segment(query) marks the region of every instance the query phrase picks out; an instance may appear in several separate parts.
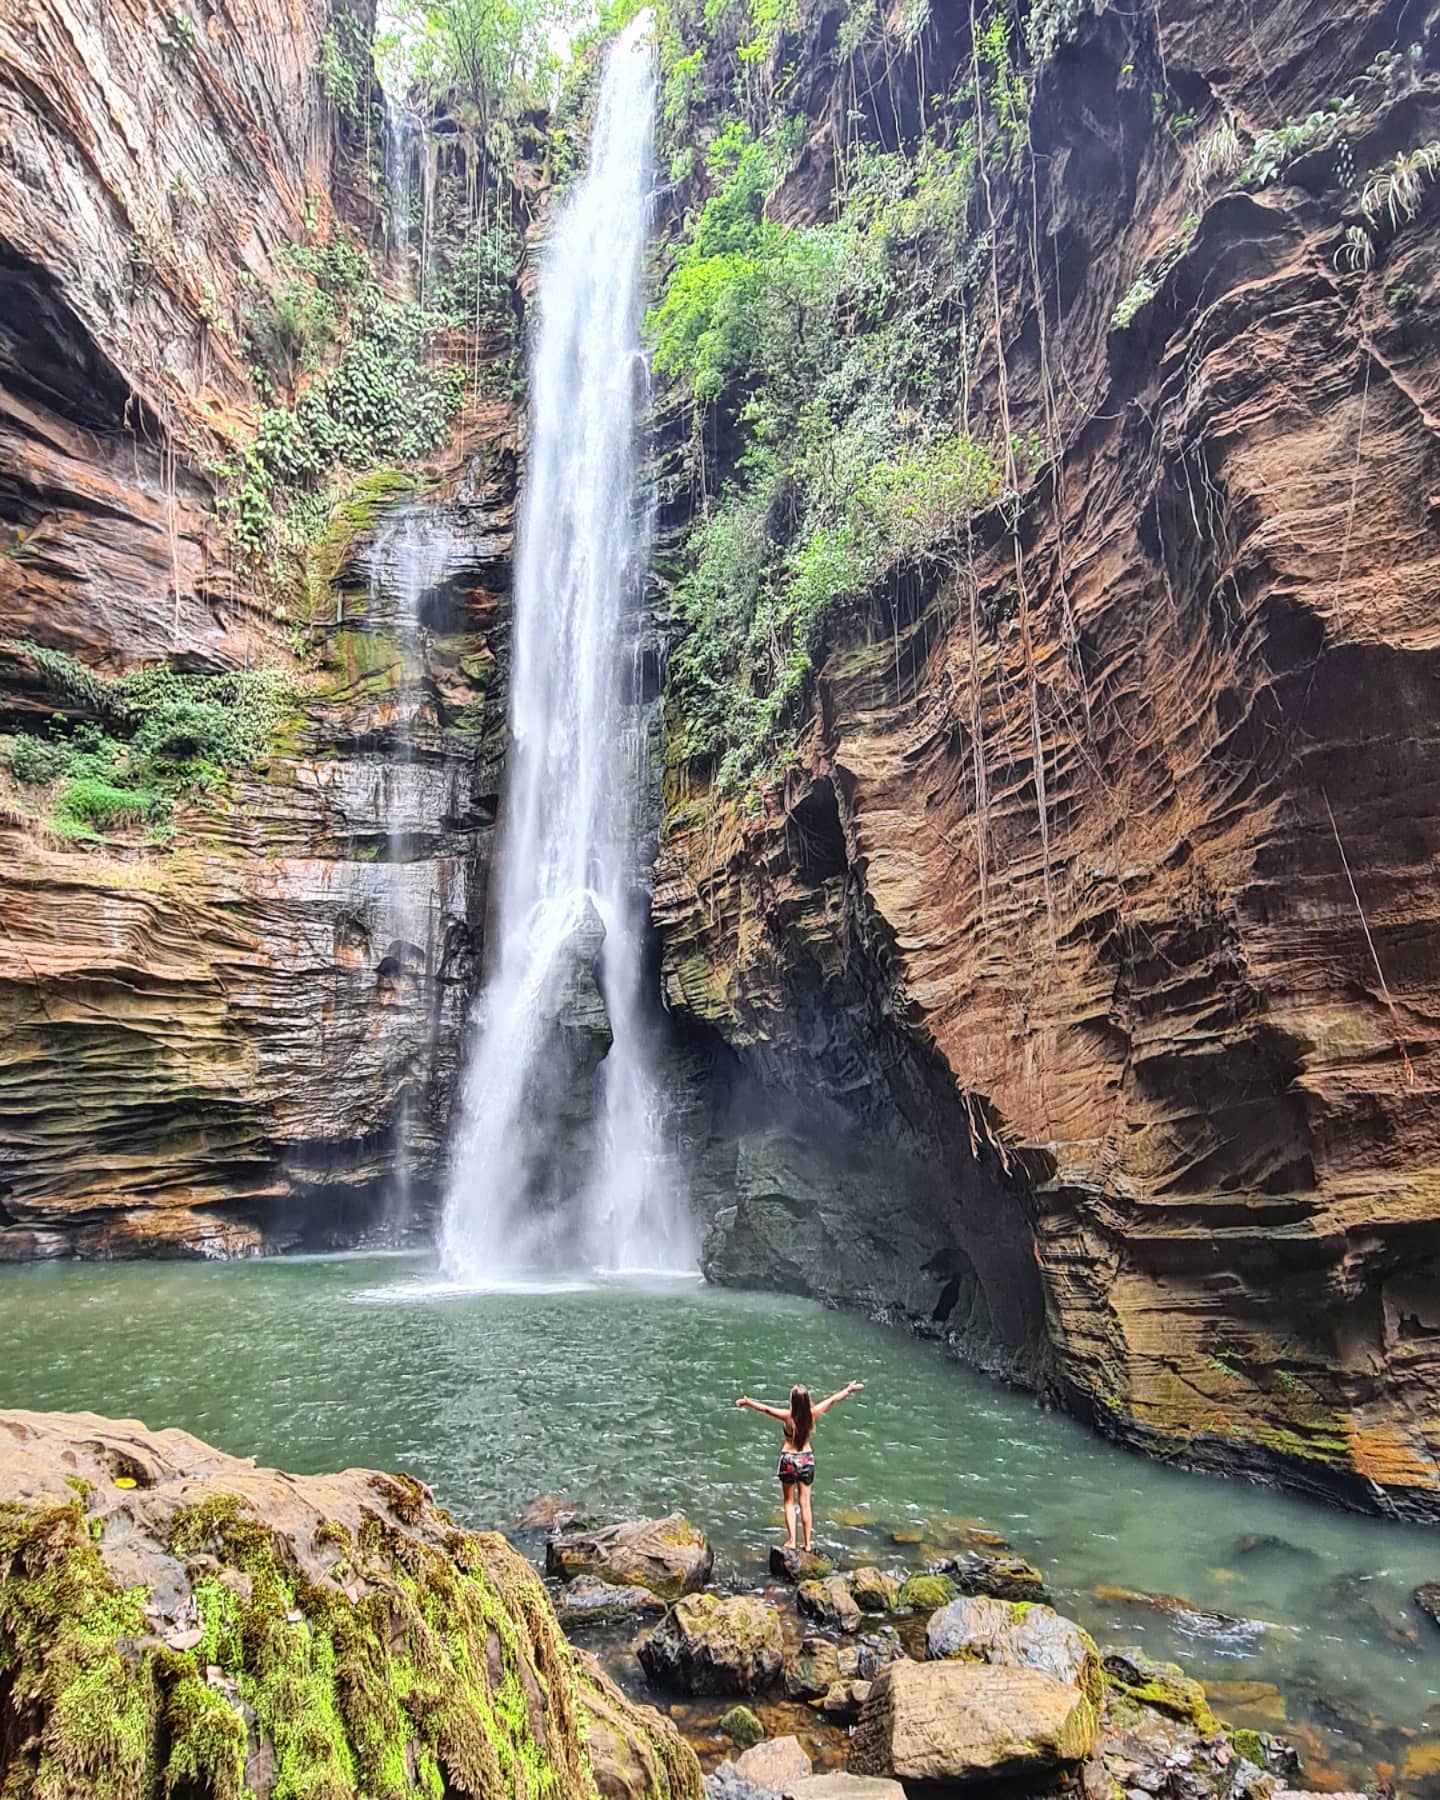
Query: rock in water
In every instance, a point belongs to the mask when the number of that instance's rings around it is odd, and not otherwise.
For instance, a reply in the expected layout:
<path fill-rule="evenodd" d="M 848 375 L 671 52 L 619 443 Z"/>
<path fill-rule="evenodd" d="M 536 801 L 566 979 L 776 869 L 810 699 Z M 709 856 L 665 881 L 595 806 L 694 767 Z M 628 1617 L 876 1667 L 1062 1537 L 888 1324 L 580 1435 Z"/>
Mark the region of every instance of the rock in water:
<path fill-rule="evenodd" d="M 936 1660 L 952 1659 L 1034 1670 L 1081 1689 L 1094 1706 L 1098 1706 L 1103 1682 L 1099 1654 L 1088 1633 L 1047 1606 L 998 1601 L 982 1597 L 957 1599 L 933 1615 L 927 1626 L 926 1656 Z"/>
<path fill-rule="evenodd" d="M 294 1794 L 394 1793 L 396 1769 L 415 1769 L 417 1787 L 470 1794 L 507 1792 L 505 1769 L 522 1766 L 556 1794 L 585 1794 L 605 1771 L 603 1791 L 619 1800 L 699 1800 L 699 1764 L 669 1721 L 634 1705 L 565 1642 L 538 1577 L 499 1535 L 459 1530 L 416 1479 L 358 1470 L 298 1478 L 227 1457 L 185 1433 L 97 1417 L 0 1411 L 0 1787 L 67 1800 L 139 1795 L 138 1768 L 153 1760 L 157 1792 L 268 1797 L 281 1774 Z"/>
<path fill-rule="evenodd" d="M 960 1594 L 1018 1601 L 1044 1601 L 1048 1599 L 1043 1577 L 1033 1566 L 1018 1556 L 971 1551 L 962 1556 L 945 1560 L 936 1565 L 932 1572 L 949 1576 Z"/>
<path fill-rule="evenodd" d="M 594 1576 L 582 1575 L 565 1584 L 556 1595 L 555 1604 L 561 1622 L 567 1629 L 600 1624 L 664 1611 L 666 1601 L 646 1588 L 609 1584 Z"/>
<path fill-rule="evenodd" d="M 1108 1684 L 1131 1699 L 1190 1725 L 1204 1737 L 1219 1730 L 1219 1724 L 1207 1703 L 1205 1690 L 1200 1682 L 1187 1676 L 1178 1665 L 1151 1659 L 1139 1649 L 1108 1651 L 1104 1658 L 1103 1669 Z"/>
<path fill-rule="evenodd" d="M 765 1736 L 765 1729 L 758 1717 L 748 1706 L 737 1705 L 724 1714 L 717 1723 L 717 1732 L 739 1746 L 742 1751 L 762 1742 Z"/>
<path fill-rule="evenodd" d="M 1425 1582 L 1416 1587 L 1413 1593 L 1414 1604 L 1427 1615 L 1435 1624 L 1440 1625 L 1440 1582 Z"/>
<path fill-rule="evenodd" d="M 773 1546 L 769 1555 L 769 1567 L 771 1575 L 798 1585 L 803 1581 L 823 1579 L 833 1573 L 834 1565 L 830 1560 L 817 1552 L 784 1546 Z"/>
<path fill-rule="evenodd" d="M 859 1632 L 862 1621 L 861 1611 L 844 1576 L 832 1575 L 822 1580 L 802 1582 L 797 1590 L 797 1603 L 802 1613 L 847 1633 Z"/>
<path fill-rule="evenodd" d="M 795 1736 L 786 1736 L 764 1741 L 748 1750 L 736 1760 L 735 1767 L 741 1778 L 771 1792 L 783 1793 L 793 1784 L 811 1776 L 812 1761 Z"/>
<path fill-rule="evenodd" d="M 897 1596 L 902 1586 L 901 1579 L 872 1566 L 862 1566 L 854 1571 L 851 1580 L 851 1593 L 861 1610 L 871 1612 L 889 1612 L 895 1605 Z"/>
<path fill-rule="evenodd" d="M 836 1645 L 830 1639 L 808 1635 L 785 1669 L 785 1689 L 792 1698 L 805 1700 L 822 1698 L 841 1677 L 840 1660 Z"/>
<path fill-rule="evenodd" d="M 675 1600 L 704 1586 L 713 1568 L 713 1551 L 701 1533 L 679 1512 L 662 1519 L 631 1521 L 593 1530 L 553 1535 L 546 1543 L 546 1571 L 567 1580 L 586 1573 L 616 1585 L 644 1587 L 666 1599 Z"/>
<path fill-rule="evenodd" d="M 1033 1669 L 899 1661 L 881 1671 L 863 1707 L 850 1750 L 849 1767 L 854 1773 L 887 1776 L 942 1791 L 949 1786 L 989 1780 L 1027 1781 L 1076 1767 L 1090 1755 L 1098 1730 L 1098 1711 L 1076 1687 Z"/>
<path fill-rule="evenodd" d="M 917 1574 L 909 1577 L 903 1584 L 896 1598 L 896 1607 L 900 1610 L 932 1613 L 958 1597 L 959 1590 L 949 1576 L 942 1574 Z"/>
<path fill-rule="evenodd" d="M 778 1611 L 768 1603 L 749 1596 L 726 1597 L 705 1593 L 682 1598 L 638 1648 L 638 1656 L 648 1679 L 657 1686 L 697 1695 L 750 1695 L 768 1687 L 781 1675 L 783 1645 Z"/>

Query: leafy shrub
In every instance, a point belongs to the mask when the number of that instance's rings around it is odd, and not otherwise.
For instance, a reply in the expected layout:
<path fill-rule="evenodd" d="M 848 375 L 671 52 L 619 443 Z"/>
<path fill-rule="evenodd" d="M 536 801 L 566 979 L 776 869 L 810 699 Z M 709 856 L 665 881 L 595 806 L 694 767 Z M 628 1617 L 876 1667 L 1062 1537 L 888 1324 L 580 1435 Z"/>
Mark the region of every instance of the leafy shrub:
<path fill-rule="evenodd" d="M 1157 291 L 1157 284 L 1151 276 L 1141 273 L 1116 306 L 1111 318 L 1111 326 L 1116 329 L 1127 329 L 1141 310 L 1150 303 Z"/>
<path fill-rule="evenodd" d="M 214 785 L 224 770 L 258 758 L 293 698 L 290 679 L 280 672 L 253 670 L 211 675 L 191 674 L 160 665 L 109 681 L 84 671 L 93 687 L 93 706 L 102 718 L 71 722 L 56 714 L 48 737 L 22 732 L 8 740 L 5 753 L 13 778 L 26 785 L 54 787 L 53 822 L 62 835 L 84 837 L 122 824 L 164 824 L 174 800 L 187 791 Z M 56 692 L 69 693 L 82 685 L 63 652 L 47 652 L 48 669 Z"/>

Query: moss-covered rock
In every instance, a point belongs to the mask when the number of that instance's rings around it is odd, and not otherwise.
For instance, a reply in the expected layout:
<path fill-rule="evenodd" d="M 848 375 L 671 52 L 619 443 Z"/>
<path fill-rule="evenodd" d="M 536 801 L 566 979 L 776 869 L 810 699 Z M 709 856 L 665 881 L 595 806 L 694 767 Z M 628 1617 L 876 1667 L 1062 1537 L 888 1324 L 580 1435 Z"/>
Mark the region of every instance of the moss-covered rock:
<path fill-rule="evenodd" d="M 1219 1730 L 1219 1724 L 1208 1704 L 1203 1686 L 1175 1664 L 1155 1661 L 1137 1650 L 1110 1651 L 1104 1656 L 1103 1669 L 1106 1686 L 1134 1701 L 1191 1725 L 1205 1737 Z"/>
<path fill-rule="evenodd" d="M 750 1695 L 770 1687 L 782 1673 L 783 1643 L 778 1612 L 767 1602 L 751 1596 L 722 1597 L 709 1592 L 683 1597 L 638 1648 L 639 1659 L 648 1679 L 658 1687 L 698 1695 Z"/>
<path fill-rule="evenodd" d="M 922 1612 L 934 1612 L 957 1598 L 960 1591 L 947 1575 L 931 1574 L 917 1574 L 909 1577 L 902 1585 L 896 1598 L 896 1607 L 900 1610 Z"/>
<path fill-rule="evenodd" d="M 627 1703 L 569 1649 L 535 1573 L 499 1536 L 459 1530 L 418 1481 L 353 1470 L 339 1476 L 294 1478 L 225 1457 L 180 1431 L 154 1433 L 94 1416 L 0 1413 L 0 1788 L 11 1800 L 153 1800 L 181 1792 L 191 1800 L 406 1799 L 454 1791 L 564 1800 L 597 1792 L 591 1736 L 598 1723 L 640 1745 L 635 1800 L 699 1800 L 699 1766 L 668 1723 Z"/>
<path fill-rule="evenodd" d="M 738 1705 L 729 1709 L 717 1722 L 717 1731 L 744 1750 L 762 1741 L 765 1736 L 765 1728 L 756 1714 L 748 1706 Z"/>

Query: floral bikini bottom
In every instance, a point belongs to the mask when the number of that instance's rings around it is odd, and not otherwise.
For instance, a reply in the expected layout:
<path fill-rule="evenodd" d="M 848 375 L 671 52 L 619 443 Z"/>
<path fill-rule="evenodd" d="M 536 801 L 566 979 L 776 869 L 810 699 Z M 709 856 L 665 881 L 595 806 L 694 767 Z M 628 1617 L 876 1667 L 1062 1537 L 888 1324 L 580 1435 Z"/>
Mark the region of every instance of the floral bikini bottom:
<path fill-rule="evenodd" d="M 783 1483 L 797 1483 L 808 1486 L 813 1484 L 815 1476 L 815 1459 L 813 1450 L 796 1451 L 788 1448 L 780 1456 L 777 1471 L 778 1478 Z"/>

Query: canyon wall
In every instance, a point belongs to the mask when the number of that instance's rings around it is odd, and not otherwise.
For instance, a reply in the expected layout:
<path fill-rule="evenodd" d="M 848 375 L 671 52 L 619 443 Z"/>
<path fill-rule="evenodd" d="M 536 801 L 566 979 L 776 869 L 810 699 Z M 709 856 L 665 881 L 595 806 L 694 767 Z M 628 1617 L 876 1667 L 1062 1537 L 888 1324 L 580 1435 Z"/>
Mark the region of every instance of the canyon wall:
<path fill-rule="evenodd" d="M 311 557 L 307 616 L 288 611 L 276 583 L 238 557 L 217 516 L 218 467 L 248 441 L 269 390 L 242 350 L 245 316 L 297 270 L 293 249 L 349 239 L 384 256 L 388 225 L 377 210 L 371 97 L 337 108 L 320 73 L 328 35 L 365 67 L 374 9 L 346 4 L 74 7 L 65 0 L 23 0 L 0 24 L 0 731 L 95 719 L 94 698 L 60 652 L 103 678 L 157 665 L 200 673 L 259 668 L 288 673 L 288 700 L 260 755 L 183 797 L 166 833 L 59 834 L 14 782 L 5 787 L 0 824 L 0 1258 L 129 1252 L 231 1254 L 296 1242 L 346 1242 L 382 1215 L 393 1224 L 436 1180 L 477 961 L 503 742 L 503 683 L 517 456 L 514 406 L 471 397 L 444 447 L 421 467 L 356 484 Z M 406 507 L 425 504 L 446 554 L 417 573 L 393 548 Z"/>
<path fill-rule="evenodd" d="M 1038 1274 L 1046 1332 L 1036 1377 L 1110 1434 L 1168 1457 L 1280 1479 L 1361 1505 L 1430 1517 L 1440 1510 L 1440 1122 L 1435 1045 L 1440 914 L 1435 791 L 1440 673 L 1435 244 L 1440 205 L 1426 149 L 1440 132 L 1434 13 L 1411 4 L 1173 4 L 1144 12 L 1071 6 L 1056 48 L 1034 68 L 1025 153 L 988 173 L 995 270 L 983 260 L 969 429 L 1045 444 L 1018 491 L 826 623 L 791 765 L 748 804 L 677 761 L 655 901 L 669 1004 L 783 1100 L 823 1173 L 771 1171 L 716 1219 L 705 1257 L 717 1278 L 773 1281 L 944 1329 L 958 1269 L 998 1318 L 1023 1265 Z M 774 51 L 810 121 L 793 173 L 766 211 L 801 226 L 827 216 L 846 109 L 859 105 L 879 139 L 918 130 L 924 94 L 898 36 L 852 79 L 825 74 L 842 11 L 821 5 Z M 880 1115 L 928 1162 L 930 1204 L 826 1154 L 837 1113 L 861 1128 Z M 930 92 L 972 70 L 966 10 L 935 7 L 925 44 Z M 1196 148 L 1225 119 L 1245 150 L 1290 127 L 1263 178 L 1201 163 Z M 1396 174 L 1419 167 L 1413 193 L 1392 204 Z M 855 1267 L 889 1233 L 888 1261 Z"/>

